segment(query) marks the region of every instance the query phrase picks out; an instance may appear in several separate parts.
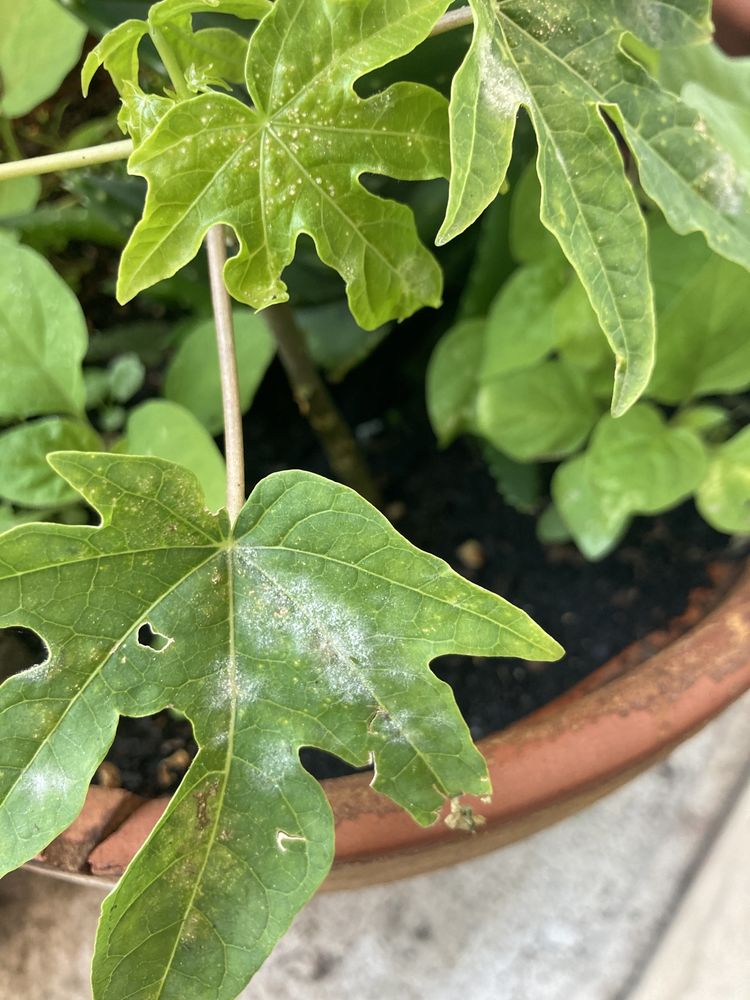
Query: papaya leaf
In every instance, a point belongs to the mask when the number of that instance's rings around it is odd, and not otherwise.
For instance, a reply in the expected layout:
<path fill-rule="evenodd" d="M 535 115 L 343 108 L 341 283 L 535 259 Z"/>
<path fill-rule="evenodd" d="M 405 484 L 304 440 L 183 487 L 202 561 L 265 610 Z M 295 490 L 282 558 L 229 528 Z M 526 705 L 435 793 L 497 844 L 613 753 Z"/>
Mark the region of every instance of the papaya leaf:
<path fill-rule="evenodd" d="M 709 37 L 708 0 L 663 0 L 655 17 L 649 4 L 625 4 L 617 0 L 589 3 L 578 0 L 472 0 L 475 28 L 471 48 L 454 81 L 451 103 L 452 157 L 451 196 L 439 240 L 446 241 L 465 229 L 495 196 L 506 177 L 517 113 L 523 105 L 531 117 L 539 145 L 537 168 L 542 189 L 541 217 L 579 274 L 615 354 L 617 366 L 612 413 L 622 413 L 643 393 L 653 364 L 655 331 L 646 254 L 646 230 L 607 117 L 617 126 L 634 155 L 644 191 L 661 207 L 671 226 L 681 234 L 700 230 L 717 253 L 750 267 L 750 213 L 746 179 L 727 150 L 720 146 L 699 114 L 661 86 L 624 49 L 628 34 L 656 48 L 697 43 Z"/>
<path fill-rule="evenodd" d="M 214 84 L 222 87 L 243 81 L 248 42 L 232 30 L 220 28 L 208 28 L 194 32 L 192 21 L 194 14 L 216 11 L 217 3 L 212 0 L 163 0 L 151 6 L 145 20 L 129 19 L 115 26 L 88 55 L 82 70 L 82 86 L 85 97 L 95 72 L 103 65 L 121 96 L 122 108 L 118 121 L 122 129 L 130 134 L 136 143 L 141 143 L 175 102 L 175 95 L 163 96 L 144 92 L 140 84 L 140 63 L 139 52 L 142 41 L 148 34 L 162 58 L 174 60 L 177 70 L 183 74 L 188 88 L 195 92 Z M 271 7 L 267 0 L 227 0 L 221 4 L 221 13 L 254 20 L 263 17 Z"/>
<path fill-rule="evenodd" d="M 304 472 L 275 473 L 257 486 L 231 530 L 225 516 L 206 513 L 197 483 L 189 473 L 159 459 L 60 452 L 51 463 L 102 515 L 101 527 L 23 526 L 0 537 L 0 624 L 29 626 L 42 636 L 50 650 L 46 662 L 7 681 L 0 690 L 4 737 L 0 745 L 0 874 L 31 858 L 77 815 L 90 779 L 112 740 L 118 715 L 142 716 L 171 705 L 191 719 L 200 750 L 165 814 L 104 906 L 92 976 L 95 1000 L 173 996 L 186 1000 L 228 1000 L 236 996 L 325 876 L 333 857 L 333 818 L 322 788 L 300 764 L 300 747 L 318 746 L 358 766 L 374 761 L 374 787 L 401 805 L 421 824 L 433 823 L 446 796 L 490 791 L 484 760 L 472 744 L 449 688 L 427 668 L 431 658 L 448 653 L 556 658 L 561 649 L 521 611 L 461 578 L 440 560 L 409 545 L 377 511 L 349 489 Z M 138 643 L 139 631 L 146 622 L 166 640 L 160 652 Z"/>
<path fill-rule="evenodd" d="M 559 466 L 552 479 L 552 496 L 559 514 L 585 556 L 593 561 L 601 558 L 613 549 L 636 514 L 656 514 L 671 508 L 692 494 L 704 477 L 707 465 L 706 450 L 699 437 L 687 428 L 667 425 L 658 409 L 648 403 L 639 403 L 618 420 L 606 415 L 602 417 L 593 434 L 587 450 Z"/>
<path fill-rule="evenodd" d="M 2 238 L 0 245 L 0 352 L 3 365 L 3 378 L 0 387 L 0 419 L 21 419 L 29 416 L 54 413 L 80 415 L 83 409 L 85 393 L 81 364 L 88 340 L 85 318 L 73 293 L 43 257 L 29 248 Z"/>
<path fill-rule="evenodd" d="M 146 178 L 149 187 L 144 214 L 122 256 L 117 295 L 122 302 L 175 272 L 195 256 L 207 229 L 220 221 L 232 226 L 239 241 L 239 251 L 227 264 L 224 275 L 231 295 L 257 309 L 288 298 L 280 273 L 292 261 L 299 234 L 311 235 L 321 259 L 344 277 L 352 313 L 361 327 L 370 330 L 393 318 L 404 318 L 422 306 L 440 304 L 442 278 L 439 266 L 419 240 L 410 209 L 369 193 L 358 179 L 362 173 L 385 174 L 406 181 L 446 176 L 449 168 L 446 101 L 438 93 L 423 85 L 399 83 L 363 101 L 352 88 L 359 77 L 413 49 L 427 34 L 445 7 L 445 0 L 397 0 L 386 7 L 361 0 L 332 5 L 320 0 L 278 0 L 251 37 L 247 66 L 247 85 L 253 108 L 227 94 L 204 94 L 175 104 L 130 158 L 129 170 Z"/>
<path fill-rule="evenodd" d="M 717 530 L 735 534 L 750 534 L 750 427 L 746 427 L 732 438 L 712 451 L 707 474 L 696 493 L 696 503 L 702 517 Z"/>
<path fill-rule="evenodd" d="M 682 100 L 700 114 L 725 149 L 730 152 L 736 164 L 750 175 L 750 58 L 733 58 L 724 54 L 714 42 L 664 51 L 658 61 L 658 76 L 662 83 L 681 96 Z"/>

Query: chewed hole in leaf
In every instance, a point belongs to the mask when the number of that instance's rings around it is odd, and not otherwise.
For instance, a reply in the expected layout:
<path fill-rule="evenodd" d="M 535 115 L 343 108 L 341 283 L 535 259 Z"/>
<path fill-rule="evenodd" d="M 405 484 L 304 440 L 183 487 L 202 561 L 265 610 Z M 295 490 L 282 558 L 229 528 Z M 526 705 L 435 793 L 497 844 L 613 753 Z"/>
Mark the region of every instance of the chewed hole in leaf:
<path fill-rule="evenodd" d="M 137 636 L 137 641 L 140 646 L 150 649 L 155 652 L 162 652 L 172 644 L 174 640 L 172 637 L 168 637 L 154 630 L 149 622 L 145 622 L 140 626 Z"/>
<path fill-rule="evenodd" d="M 303 836 L 290 834 L 282 830 L 278 830 L 276 834 L 276 840 L 277 846 L 280 851 L 285 852 L 289 850 L 288 844 L 292 843 L 307 843 L 307 838 Z"/>
<path fill-rule="evenodd" d="M 49 658 L 48 648 L 40 636 L 32 630 L 26 628 L 14 627 L 0 630 L 0 682 L 14 674 L 21 672 L 35 666 L 41 666 L 47 662 Z"/>

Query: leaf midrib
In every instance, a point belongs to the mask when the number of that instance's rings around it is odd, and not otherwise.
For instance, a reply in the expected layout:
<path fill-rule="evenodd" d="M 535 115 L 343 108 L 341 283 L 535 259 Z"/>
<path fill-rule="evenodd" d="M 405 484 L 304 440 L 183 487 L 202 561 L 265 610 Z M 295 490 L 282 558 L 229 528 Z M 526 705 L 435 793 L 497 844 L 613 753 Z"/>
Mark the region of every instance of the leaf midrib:
<path fill-rule="evenodd" d="M 632 326 L 620 312 L 615 291 L 610 281 L 609 270 L 605 265 L 597 243 L 569 172 L 567 162 L 554 138 L 555 132 L 549 126 L 538 100 L 534 97 L 533 101 L 534 111 L 538 116 L 555 150 L 557 161 L 560 165 L 589 239 L 589 244 L 593 250 L 606 286 L 611 308 L 617 317 L 620 336 L 619 353 L 615 352 L 616 361 L 623 362 L 626 372 L 630 374 L 630 361 L 633 356 L 625 332 L 628 326 Z M 568 64 L 540 42 L 531 34 L 498 10 L 497 17 L 505 19 L 544 52 L 550 54 L 570 71 Z M 519 76 L 526 82 L 527 78 L 521 71 L 509 45 L 506 44 L 506 50 Z M 589 91 L 594 96 L 597 107 L 601 106 L 601 99 L 593 88 L 581 80 Z M 602 130 L 607 129 L 602 119 L 601 124 Z M 615 331 L 609 331 L 614 340 Z M 529 88 L 529 93 L 533 95 L 533 88 Z M 573 75 L 580 79 L 576 70 Z"/>
<path fill-rule="evenodd" d="M 227 599 L 229 608 L 228 629 L 229 661 L 231 665 L 229 672 L 229 679 L 232 692 L 229 702 L 230 706 L 227 735 L 225 764 L 221 774 L 220 790 L 214 814 L 214 820 L 206 846 L 202 865 L 195 879 L 192 891 L 179 924 L 179 931 L 175 936 L 174 944 L 168 959 L 165 963 L 164 973 L 159 984 L 155 1000 L 159 1000 L 163 995 L 175 956 L 182 940 L 183 931 L 187 920 L 194 907 L 217 836 L 234 755 L 238 699 L 235 616 L 233 550 L 229 547 L 226 551 L 227 567 Z"/>
<path fill-rule="evenodd" d="M 693 187 L 684 175 L 680 173 L 670 161 L 666 159 L 655 145 L 641 136 L 639 129 L 624 113 L 619 103 L 600 93 L 590 85 L 586 79 L 580 75 L 577 69 L 570 65 L 559 55 L 498 8 L 496 14 L 497 20 L 503 19 L 510 24 L 534 45 L 563 66 L 591 95 L 597 106 L 612 105 L 617 108 L 623 119 L 638 138 L 662 164 L 672 176 L 694 196 L 698 197 L 719 219 L 728 224 L 747 240 L 746 236 L 733 219 L 720 213 L 714 204 L 700 188 Z M 613 25 L 608 32 L 621 38 L 628 32 Z M 631 87 L 625 79 L 620 82 Z M 652 81 L 644 69 L 644 75 Z M 722 147 L 717 143 L 718 149 Z"/>

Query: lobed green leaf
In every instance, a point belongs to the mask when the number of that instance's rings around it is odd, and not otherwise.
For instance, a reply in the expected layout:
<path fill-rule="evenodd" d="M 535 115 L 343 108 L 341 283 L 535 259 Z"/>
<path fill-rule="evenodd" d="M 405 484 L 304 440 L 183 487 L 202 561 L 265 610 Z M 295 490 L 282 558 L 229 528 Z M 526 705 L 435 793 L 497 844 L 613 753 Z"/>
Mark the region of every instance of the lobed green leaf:
<path fill-rule="evenodd" d="M 301 746 L 317 746 L 358 766 L 374 761 L 374 787 L 404 806 L 419 823 L 432 823 L 446 796 L 489 793 L 488 775 L 447 686 L 428 669 L 430 659 L 448 653 L 555 658 L 562 652 L 524 613 L 459 577 L 445 563 L 410 546 L 365 500 L 346 488 L 303 472 L 276 473 L 257 486 L 231 531 L 225 516 L 206 513 L 197 482 L 189 473 L 158 459 L 68 453 L 53 456 L 53 465 L 102 515 L 102 527 L 24 526 L 0 537 L 0 626 L 21 625 L 37 630 L 50 648 L 46 662 L 7 681 L 0 689 L 0 871 L 8 871 L 34 855 L 76 816 L 88 783 L 112 739 L 118 714 L 144 716 L 170 705 L 191 718 L 200 750 L 167 811 L 113 893 L 105 901 L 93 972 L 95 1000 L 168 997 L 226 1000 L 235 997 L 327 873 L 333 854 L 333 819 L 324 792 L 298 760 Z M 160 652 L 138 641 L 145 623 L 166 640 Z"/>
<path fill-rule="evenodd" d="M 700 230 L 716 252 L 750 268 L 750 203 L 745 176 L 702 117 L 655 81 L 627 52 L 628 36 L 657 48 L 692 44 L 709 38 L 708 3 L 703 0 L 665 0 L 653 17 L 648 5 L 572 0 L 472 0 L 475 28 L 471 49 L 454 80 L 451 103 L 452 174 L 449 204 L 440 239 L 445 242 L 467 227 L 496 195 L 507 173 L 517 112 L 523 106 L 530 115 L 539 143 L 537 167 L 542 190 L 541 218 L 576 269 L 614 351 L 617 364 L 612 413 L 622 413 L 643 393 L 653 366 L 655 329 L 646 256 L 646 230 L 609 122 L 616 124 L 634 155 L 644 190 L 663 210 L 672 228 L 683 234 Z"/>
<path fill-rule="evenodd" d="M 369 193 L 358 179 L 362 173 L 384 174 L 407 181 L 444 176 L 449 168 L 445 100 L 429 87 L 401 82 L 363 101 L 352 89 L 357 78 L 411 50 L 425 37 L 445 6 L 444 0 L 393 0 L 387 6 L 367 0 L 332 6 L 320 0 L 279 0 L 252 36 L 247 65 L 247 84 L 253 108 L 228 95 L 204 94 L 173 106 L 132 156 L 129 169 L 147 178 L 149 188 L 144 215 L 124 252 L 117 293 L 121 302 L 170 275 L 194 257 L 208 228 L 220 221 L 231 225 L 239 241 L 239 252 L 226 264 L 225 279 L 232 296 L 259 309 L 288 297 L 281 273 L 294 257 L 296 241 L 303 232 L 313 237 L 320 258 L 344 277 L 351 311 L 362 328 L 371 329 L 392 318 L 404 318 L 423 305 L 440 303 L 441 269 L 419 241 L 409 209 Z"/>

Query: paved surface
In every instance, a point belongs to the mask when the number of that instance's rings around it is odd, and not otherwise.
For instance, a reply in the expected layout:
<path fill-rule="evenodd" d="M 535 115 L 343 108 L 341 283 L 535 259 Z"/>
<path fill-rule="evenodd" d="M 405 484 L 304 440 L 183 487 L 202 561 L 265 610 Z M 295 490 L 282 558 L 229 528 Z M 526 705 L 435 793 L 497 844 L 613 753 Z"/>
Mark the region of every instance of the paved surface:
<path fill-rule="evenodd" d="M 242 1000 L 454 1000 L 455 996 L 472 1000 L 750 1000 L 747 929 L 750 925 L 750 862 L 747 857 L 750 817 L 750 700 L 745 698 L 657 767 L 583 813 L 508 849 L 450 870 L 368 890 L 320 896 L 310 904 L 244 995 Z M 89 1000 L 88 961 L 101 893 L 20 871 L 0 883 L 0 1000 Z"/>

